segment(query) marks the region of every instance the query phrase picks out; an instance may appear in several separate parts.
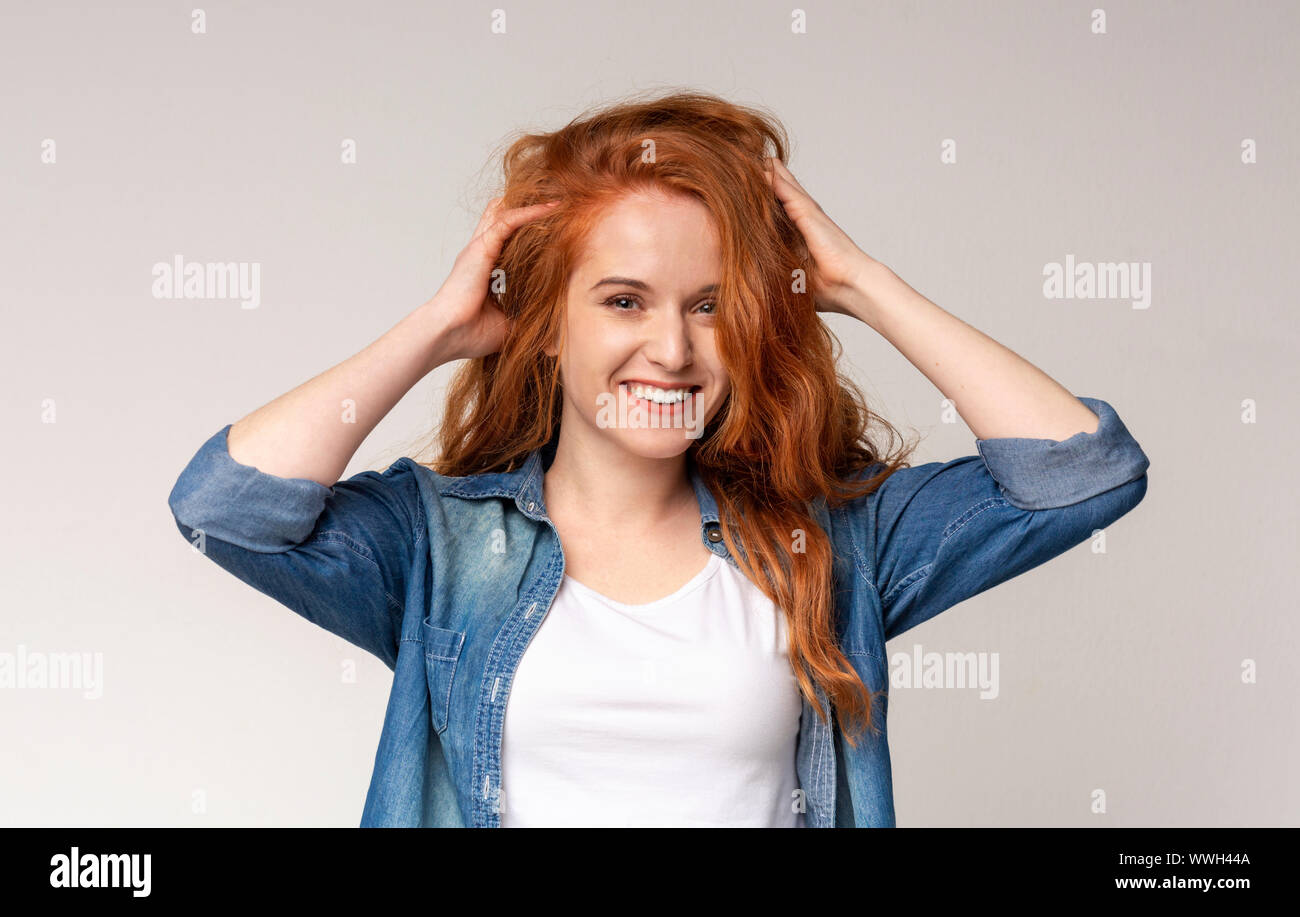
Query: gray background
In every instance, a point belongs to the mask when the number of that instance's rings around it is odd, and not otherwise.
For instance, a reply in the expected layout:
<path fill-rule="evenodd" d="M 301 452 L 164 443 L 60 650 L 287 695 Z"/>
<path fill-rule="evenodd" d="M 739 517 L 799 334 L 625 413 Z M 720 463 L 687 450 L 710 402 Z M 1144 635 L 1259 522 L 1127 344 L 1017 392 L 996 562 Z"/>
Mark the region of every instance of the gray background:
<path fill-rule="evenodd" d="M 207 34 L 193 35 L 188 5 L 4 4 L 0 67 L 5 100 L 0 138 L 0 292 L 3 296 L 4 582 L 0 651 L 103 652 L 104 697 L 90 701 L 73 689 L 0 689 L 0 823 L 11 825 L 357 825 L 392 679 L 383 664 L 301 619 L 194 553 L 175 529 L 165 499 L 180 470 L 211 433 L 362 348 L 437 290 L 494 187 L 491 153 L 517 129 L 554 129 L 590 106 L 645 88 L 694 87 L 771 109 L 792 132 L 794 174 L 859 245 L 937 303 L 1033 361 L 1073 392 L 1110 401 L 1152 459 L 1147 499 L 1108 531 L 1105 555 L 1085 544 L 900 636 L 888 651 L 998 652 L 1000 697 L 981 701 L 974 690 L 894 689 L 889 717 L 899 825 L 1297 825 L 1296 647 L 1295 320 L 1297 7 L 1284 3 L 1108 2 L 1106 35 L 1092 34 L 1089 3 L 881 2 L 808 4 L 808 34 L 792 34 L 790 4 L 667 1 L 648 4 L 511 2 L 505 35 L 490 32 L 491 4 L 206 4 Z M 871 328 L 832 314 L 848 366 L 878 412 L 926 437 L 915 463 L 975 453 L 968 428 L 942 420 L 941 393 Z M 153 298 L 151 265 L 179 253 L 188 260 L 260 262 L 262 304 Z M 1066 259 L 1152 263 L 1152 304 L 1044 297 L 1042 267 Z M 363 445 L 347 473 L 384 467 L 436 422 L 450 366 L 423 380 Z M 342 139 L 357 140 L 358 164 L 339 164 Z M 1242 660 L 1256 661 L 1259 684 L 1242 684 Z M 957 164 L 939 162 L 944 139 L 957 142 Z M 57 164 L 39 161 L 44 139 L 57 142 Z M 1244 138 L 1258 144 L 1258 163 L 1240 161 Z M 42 400 L 55 399 L 57 423 L 41 423 Z M 1242 400 L 1257 402 L 1258 423 L 1242 423 Z M 1091 812 L 1093 790 L 1106 791 L 1106 813 Z M 357 663 L 355 684 L 340 677 L 347 659 Z"/>

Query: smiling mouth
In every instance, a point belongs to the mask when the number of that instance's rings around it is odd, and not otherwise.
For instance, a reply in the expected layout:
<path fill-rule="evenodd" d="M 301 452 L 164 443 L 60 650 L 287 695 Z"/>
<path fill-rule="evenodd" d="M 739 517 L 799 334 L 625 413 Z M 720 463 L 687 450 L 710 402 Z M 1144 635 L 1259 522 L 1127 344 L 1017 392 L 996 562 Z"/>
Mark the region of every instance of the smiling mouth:
<path fill-rule="evenodd" d="M 664 408 L 675 408 L 681 405 L 688 399 L 702 390 L 702 385 L 696 385 L 672 389 L 663 389 L 638 383 L 629 383 L 625 382 L 619 384 L 620 389 L 626 391 L 631 402 L 639 402 L 653 407 Z M 642 394 L 638 394 L 636 390 L 640 390 Z"/>
<path fill-rule="evenodd" d="M 618 388 L 627 393 L 629 405 L 641 407 L 648 411 L 654 411 L 660 414 L 673 414 L 673 412 L 684 410 L 684 406 L 688 399 L 693 399 L 703 386 L 695 385 L 679 389 L 656 389 L 652 386 L 646 386 L 635 383 L 631 385 L 621 381 Z M 665 393 L 669 393 L 668 397 L 655 398 L 653 393 Z M 642 394 L 637 394 L 637 389 L 641 389 Z"/>

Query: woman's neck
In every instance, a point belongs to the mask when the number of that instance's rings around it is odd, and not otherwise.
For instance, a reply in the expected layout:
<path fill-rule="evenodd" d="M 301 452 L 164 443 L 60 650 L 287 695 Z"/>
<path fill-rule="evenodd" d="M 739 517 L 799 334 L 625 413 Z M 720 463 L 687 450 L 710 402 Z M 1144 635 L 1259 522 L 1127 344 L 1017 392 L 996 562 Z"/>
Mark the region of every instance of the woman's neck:
<path fill-rule="evenodd" d="M 688 472 L 685 452 L 665 459 L 631 454 L 602 436 L 599 442 L 579 445 L 567 439 L 562 431 L 557 444 L 555 458 L 543 478 L 543 498 L 549 516 L 583 520 L 604 531 L 626 533 L 629 537 L 679 519 L 688 511 L 698 514 L 698 503 Z"/>

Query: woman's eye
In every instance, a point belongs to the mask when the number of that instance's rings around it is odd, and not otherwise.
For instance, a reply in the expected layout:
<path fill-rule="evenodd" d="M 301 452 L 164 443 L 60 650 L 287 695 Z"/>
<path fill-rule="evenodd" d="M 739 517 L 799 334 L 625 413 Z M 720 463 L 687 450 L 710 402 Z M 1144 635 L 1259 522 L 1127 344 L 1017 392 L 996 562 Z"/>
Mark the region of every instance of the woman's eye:
<path fill-rule="evenodd" d="M 623 308 L 617 305 L 620 303 L 630 303 L 634 307 L 639 305 L 639 301 L 636 297 L 625 295 L 618 295 L 605 300 L 604 304 L 614 309 L 614 311 L 632 311 L 632 308 Z M 702 314 L 712 315 L 716 314 L 718 306 L 717 301 L 707 301 L 699 307 Z M 711 307 L 705 310 L 705 306 Z"/>

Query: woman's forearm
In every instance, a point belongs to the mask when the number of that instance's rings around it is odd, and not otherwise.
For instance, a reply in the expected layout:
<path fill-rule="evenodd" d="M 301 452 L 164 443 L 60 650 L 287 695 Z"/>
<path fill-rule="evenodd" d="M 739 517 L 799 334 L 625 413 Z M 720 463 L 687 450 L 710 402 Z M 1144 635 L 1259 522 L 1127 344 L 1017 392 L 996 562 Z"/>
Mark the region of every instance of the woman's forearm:
<path fill-rule="evenodd" d="M 236 461 L 277 477 L 310 479 L 329 487 L 338 482 L 361 443 L 394 406 L 427 373 L 450 358 L 435 301 L 431 301 L 410 314 L 360 352 L 294 388 L 233 424 L 227 434 L 228 453 Z"/>
<path fill-rule="evenodd" d="M 907 284 L 882 263 L 873 261 L 859 273 L 852 296 L 847 298 L 848 312 L 865 322 L 882 335 L 954 403 L 956 409 L 978 439 L 1021 437 L 1062 441 L 1079 432 L 1092 433 L 1098 429 L 1099 418 L 1059 383 L 1011 350 L 937 306 Z"/>

